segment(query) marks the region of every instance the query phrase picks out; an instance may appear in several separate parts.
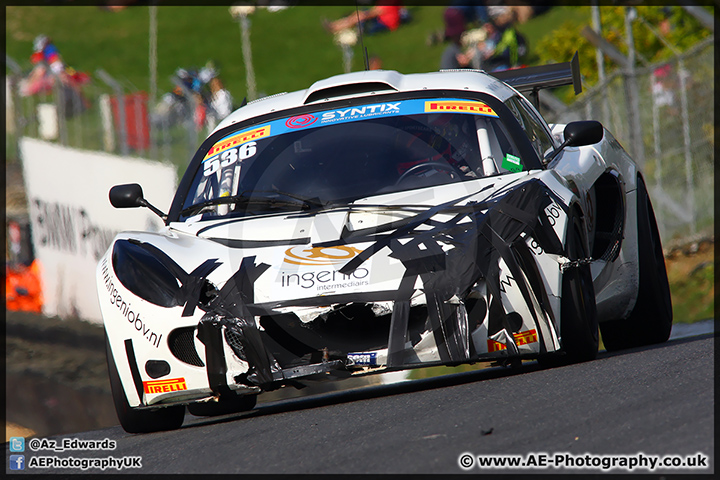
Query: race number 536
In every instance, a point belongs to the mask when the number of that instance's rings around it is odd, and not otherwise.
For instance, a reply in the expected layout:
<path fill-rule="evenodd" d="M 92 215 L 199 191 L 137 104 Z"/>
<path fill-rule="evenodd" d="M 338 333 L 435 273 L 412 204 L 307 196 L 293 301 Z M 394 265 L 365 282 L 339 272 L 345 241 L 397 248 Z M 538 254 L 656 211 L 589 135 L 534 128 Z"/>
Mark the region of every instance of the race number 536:
<path fill-rule="evenodd" d="M 249 142 L 238 147 L 227 150 L 218 156 L 205 162 L 203 172 L 206 177 L 217 172 L 220 168 L 224 168 L 234 164 L 239 160 L 241 161 L 254 156 L 257 151 L 257 142 Z"/>

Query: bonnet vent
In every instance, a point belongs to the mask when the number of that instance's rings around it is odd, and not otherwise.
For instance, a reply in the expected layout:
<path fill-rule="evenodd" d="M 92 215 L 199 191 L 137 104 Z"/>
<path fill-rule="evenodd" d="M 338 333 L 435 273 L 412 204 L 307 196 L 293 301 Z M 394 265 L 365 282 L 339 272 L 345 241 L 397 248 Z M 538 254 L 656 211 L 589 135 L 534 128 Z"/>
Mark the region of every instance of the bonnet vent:
<path fill-rule="evenodd" d="M 303 104 L 309 104 L 321 100 L 335 98 L 344 96 L 375 92 L 388 91 L 398 91 L 392 86 L 383 82 L 365 82 L 363 83 L 358 83 L 339 85 L 317 90 L 309 94 Z"/>

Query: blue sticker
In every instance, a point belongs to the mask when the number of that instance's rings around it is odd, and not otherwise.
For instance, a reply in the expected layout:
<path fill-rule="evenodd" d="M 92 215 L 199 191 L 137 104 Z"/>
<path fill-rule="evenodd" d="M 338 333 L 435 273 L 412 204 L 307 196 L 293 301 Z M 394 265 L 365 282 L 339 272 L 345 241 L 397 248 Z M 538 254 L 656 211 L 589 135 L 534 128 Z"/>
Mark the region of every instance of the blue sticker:
<path fill-rule="evenodd" d="M 450 98 L 442 99 L 417 99 L 392 102 L 385 102 L 324 111 L 283 118 L 258 126 L 253 127 L 240 134 L 233 132 L 216 143 L 206 156 L 204 161 L 227 148 L 236 146 L 252 139 L 268 138 L 303 129 L 310 129 L 332 124 L 358 121 L 372 118 L 429 113 L 448 113 L 477 115 L 493 117 L 497 118 L 497 114 L 483 102 L 473 100 Z M 230 146 L 223 143 L 230 140 L 234 141 Z"/>
<path fill-rule="evenodd" d="M 25 450 L 25 438 L 21 437 L 11 437 L 10 439 L 9 446 L 9 450 L 12 452 L 24 452 Z"/>
<path fill-rule="evenodd" d="M 25 470 L 25 455 L 10 455 L 9 464 L 10 470 Z"/>
<path fill-rule="evenodd" d="M 368 353 L 348 353 L 347 357 L 347 361 L 348 365 L 374 366 L 377 366 L 377 352 L 370 352 Z"/>

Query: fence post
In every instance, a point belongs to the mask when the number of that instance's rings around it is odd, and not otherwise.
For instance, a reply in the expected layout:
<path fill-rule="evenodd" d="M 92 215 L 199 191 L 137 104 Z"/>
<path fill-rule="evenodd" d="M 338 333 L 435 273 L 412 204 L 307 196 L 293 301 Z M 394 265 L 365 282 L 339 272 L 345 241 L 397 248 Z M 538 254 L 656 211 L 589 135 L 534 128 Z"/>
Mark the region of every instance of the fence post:
<path fill-rule="evenodd" d="M 117 99 L 118 109 L 120 145 L 121 152 L 123 156 L 128 156 L 129 152 L 127 140 L 125 100 L 122 86 L 114 79 L 102 69 L 97 69 L 96 72 L 99 78 L 112 88 Z"/>
<path fill-rule="evenodd" d="M 628 62 L 625 80 L 629 111 L 628 110 L 630 124 L 631 142 L 634 152 L 634 157 L 640 168 L 644 170 L 645 160 L 644 144 L 642 136 L 642 128 L 640 116 L 639 99 L 639 92 L 635 67 L 635 53 L 634 38 L 632 30 L 632 22 L 636 15 L 635 10 L 630 7 L 625 7 L 625 20 L 626 40 L 628 47 Z"/>
<path fill-rule="evenodd" d="M 85 112 L 85 107 L 83 103 L 83 94 L 79 87 L 71 86 L 74 91 L 72 98 L 73 109 L 71 117 L 77 116 L 74 122 L 75 138 L 76 143 L 75 147 L 82 148 L 83 139 L 82 116 Z"/>
<path fill-rule="evenodd" d="M 144 154 L 146 151 L 144 146 L 144 142 L 141 140 L 144 136 L 143 127 L 144 126 L 143 119 L 142 99 L 139 95 L 135 95 L 133 99 L 133 105 L 135 117 L 135 136 L 138 140 L 139 151 Z M 148 140 L 150 133 L 148 130 Z"/>
<path fill-rule="evenodd" d="M 685 164 L 688 208 L 690 215 L 690 226 L 691 236 L 696 233 L 695 195 L 693 186 L 694 182 L 692 167 L 692 161 L 689 114 L 688 108 L 686 78 L 687 74 L 681 52 L 675 47 L 645 19 L 641 16 L 637 16 L 640 20 L 651 32 L 657 38 L 671 51 L 677 60 L 678 75 L 680 82 L 681 112 L 683 128 L 684 154 Z"/>
<path fill-rule="evenodd" d="M 654 152 L 656 163 L 654 176 L 655 180 L 655 188 L 658 190 L 662 190 L 662 155 L 660 145 L 659 116 L 659 107 L 654 98 L 652 104 L 653 143 L 654 147 Z M 665 238 L 664 211 L 660 208 L 656 208 L 655 213 L 658 226 L 660 232 L 661 238 Z"/>
<path fill-rule="evenodd" d="M 593 29 L 601 35 L 602 35 L 602 27 L 600 11 L 597 0 L 594 0 L 592 8 L 592 17 Z M 604 84 L 605 80 L 604 57 L 601 49 L 596 47 L 596 62 L 598 70 L 598 80 L 600 84 Z M 602 108 L 602 120 L 604 125 L 609 127 L 609 119 L 608 98 L 604 95 L 601 100 Z"/>
<path fill-rule="evenodd" d="M 693 177 L 690 130 L 686 85 L 686 78 L 687 72 L 685 69 L 683 60 L 678 57 L 678 73 L 680 81 L 681 110 L 682 114 L 685 164 L 686 176 L 686 180 L 690 217 L 690 227 L 692 236 L 696 233 L 695 196 L 693 185 L 694 182 Z"/>
<path fill-rule="evenodd" d="M 99 109 L 102 128 L 103 126 L 103 145 L 106 152 L 113 152 L 115 149 L 115 141 L 113 129 L 112 110 L 110 98 L 109 94 L 102 94 L 99 98 Z"/>
<path fill-rule="evenodd" d="M 148 116 L 151 118 L 153 108 L 155 107 L 157 94 L 157 7 L 156 2 L 151 2 L 149 8 L 149 67 L 150 83 L 148 105 Z M 158 158 L 157 149 L 157 134 L 151 121 L 149 123 L 150 157 L 154 159 Z"/>
<path fill-rule="evenodd" d="M 15 146 L 18 158 L 21 158 L 20 147 L 20 139 L 25 132 L 25 128 L 27 122 L 22 112 L 22 105 L 18 98 L 19 80 L 22 76 L 22 71 L 18 64 L 10 57 L 6 55 L 6 65 L 11 69 L 12 73 L 8 78 L 10 88 L 8 100 L 8 104 L 11 108 L 12 123 L 14 128 L 15 142 Z"/>
<path fill-rule="evenodd" d="M 252 60 L 252 53 L 250 41 L 250 22 L 246 15 L 241 15 L 239 20 L 241 33 L 241 44 L 246 74 L 246 81 L 248 96 L 249 100 L 254 100 L 257 96 L 255 78 Z"/>
<path fill-rule="evenodd" d="M 53 73 L 54 80 L 55 103 L 56 105 L 58 128 L 60 143 L 66 147 L 68 142 L 67 137 L 67 131 L 66 126 L 65 93 L 62 87 L 62 82 L 59 75 Z"/>

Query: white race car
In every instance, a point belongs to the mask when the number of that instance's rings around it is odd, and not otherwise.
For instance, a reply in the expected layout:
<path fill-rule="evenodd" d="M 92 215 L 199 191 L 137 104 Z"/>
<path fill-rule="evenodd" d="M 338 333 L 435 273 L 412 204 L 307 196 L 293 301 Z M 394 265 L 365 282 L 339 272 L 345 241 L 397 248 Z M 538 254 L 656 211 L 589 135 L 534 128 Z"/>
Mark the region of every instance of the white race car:
<path fill-rule="evenodd" d="M 394 71 L 363 71 L 320 80 L 306 90 L 275 95 L 246 104 L 225 119 L 199 148 L 183 177 L 167 215 L 146 202 L 139 184 L 117 185 L 109 193 L 115 208 L 146 206 L 165 219 L 162 231 L 118 233 L 97 268 L 97 285 L 107 338 L 107 352 L 113 395 L 121 425 L 130 433 L 180 428 L 186 407 L 195 415 L 214 415 L 253 409 L 258 393 L 286 386 L 302 387 L 308 382 L 434 365 L 452 365 L 489 359 L 504 364 L 528 357 L 551 363 L 586 361 L 597 356 L 599 329 L 608 350 L 666 341 L 671 330 L 672 312 L 661 243 L 642 173 L 611 133 L 594 120 L 548 126 L 535 106 L 538 89 L 579 82 L 576 61 L 491 74 L 466 70 L 404 75 Z"/>

